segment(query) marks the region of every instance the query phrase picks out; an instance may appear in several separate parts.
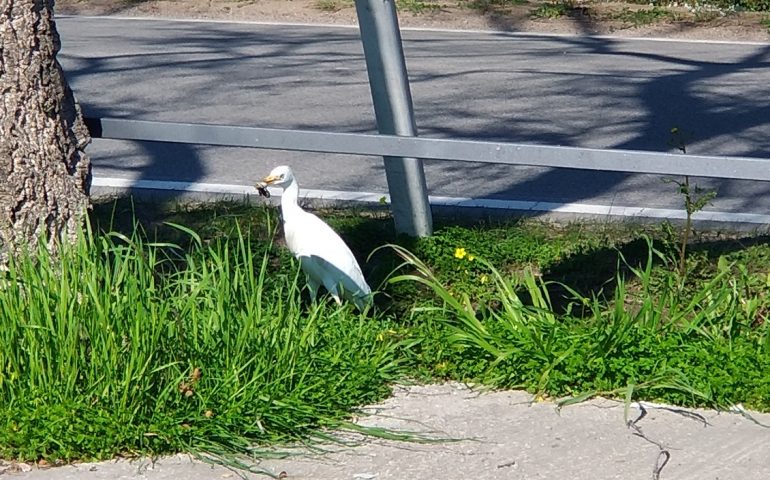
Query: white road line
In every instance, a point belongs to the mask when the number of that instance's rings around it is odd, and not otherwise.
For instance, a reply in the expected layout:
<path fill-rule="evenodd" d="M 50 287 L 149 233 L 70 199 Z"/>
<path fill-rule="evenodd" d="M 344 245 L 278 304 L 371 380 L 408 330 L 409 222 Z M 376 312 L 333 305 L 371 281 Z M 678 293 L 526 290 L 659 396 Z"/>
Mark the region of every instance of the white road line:
<path fill-rule="evenodd" d="M 651 37 L 629 37 L 613 35 L 587 35 L 539 32 L 514 32 L 491 30 L 457 29 L 422 27 L 400 27 L 402 31 L 492 35 L 518 37 L 567 38 L 586 38 L 619 41 L 667 42 L 676 43 L 713 44 L 756 46 L 768 46 L 770 42 L 760 42 L 725 40 L 691 39 Z M 190 18 L 145 17 L 117 16 L 57 15 L 56 19 L 67 18 L 100 19 L 127 21 L 157 21 L 203 23 L 276 26 L 325 28 L 358 29 L 358 25 L 352 24 L 328 24 L 297 22 L 284 22 Z"/>
<path fill-rule="evenodd" d="M 564 203 L 463 197 L 429 196 L 431 205 L 449 207 L 494 209 L 546 213 L 567 213 L 597 216 L 667 219 L 682 219 L 686 217 L 684 210 L 622 206 L 614 205 L 610 206 L 580 203 Z M 95 177 L 92 183 L 93 187 L 121 190 L 129 189 L 138 190 L 151 190 L 243 196 L 259 196 L 254 186 L 226 184 L 148 180 L 136 180 L 123 178 Z M 304 189 L 301 192 L 302 197 L 309 200 L 348 201 L 374 204 L 389 203 L 389 196 L 385 193 L 336 191 L 332 190 Z M 693 219 L 703 221 L 770 225 L 770 215 L 750 213 L 711 211 L 696 212 Z M 271 195 L 280 197 L 280 189 L 270 189 Z"/>

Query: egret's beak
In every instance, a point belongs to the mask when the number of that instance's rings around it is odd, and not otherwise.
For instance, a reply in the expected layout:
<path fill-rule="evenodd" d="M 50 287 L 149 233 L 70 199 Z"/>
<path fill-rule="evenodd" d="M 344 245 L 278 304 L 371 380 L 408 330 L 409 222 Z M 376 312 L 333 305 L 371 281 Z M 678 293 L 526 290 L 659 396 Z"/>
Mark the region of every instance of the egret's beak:
<path fill-rule="evenodd" d="M 263 178 L 261 182 L 262 183 L 265 185 L 269 185 L 281 179 L 277 176 L 268 176 L 264 178 Z"/>

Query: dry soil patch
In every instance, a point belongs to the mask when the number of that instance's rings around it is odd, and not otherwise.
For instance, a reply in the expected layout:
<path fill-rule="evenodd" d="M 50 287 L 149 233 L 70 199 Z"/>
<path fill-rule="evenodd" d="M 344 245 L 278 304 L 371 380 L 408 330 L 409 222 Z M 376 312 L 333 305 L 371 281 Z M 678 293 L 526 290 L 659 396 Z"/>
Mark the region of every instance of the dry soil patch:
<path fill-rule="evenodd" d="M 761 23 L 769 16 L 755 13 L 723 14 L 716 12 L 693 12 L 684 8 L 667 9 L 672 15 L 649 25 L 635 25 L 633 21 L 618 18 L 621 12 L 629 12 L 650 7 L 620 2 L 577 2 L 568 15 L 552 19 L 533 18 L 532 13 L 543 1 L 539 0 L 520 5 L 494 9 L 485 12 L 460 6 L 455 2 L 437 2 L 439 8 L 423 10 L 420 14 L 404 9 L 399 14 L 401 27 L 417 27 L 474 30 L 490 30 L 585 35 L 612 35 L 636 37 L 662 37 L 691 39 L 749 41 L 767 42 L 770 38 L 767 27 Z M 58 0 L 56 9 L 60 14 L 105 15 L 274 22 L 330 24 L 356 24 L 356 14 L 350 0 L 261 0 L 245 1 L 215 0 Z"/>

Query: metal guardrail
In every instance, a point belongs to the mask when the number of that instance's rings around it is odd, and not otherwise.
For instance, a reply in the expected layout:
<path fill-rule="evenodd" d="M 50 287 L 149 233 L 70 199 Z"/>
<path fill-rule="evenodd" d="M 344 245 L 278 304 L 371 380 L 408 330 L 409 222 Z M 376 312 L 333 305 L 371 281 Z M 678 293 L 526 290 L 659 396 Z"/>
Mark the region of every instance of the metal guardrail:
<path fill-rule="evenodd" d="M 411 98 L 394 0 L 355 0 L 375 113 L 380 134 L 341 133 L 147 121 L 105 118 L 86 118 L 92 137 L 117 139 L 230 146 L 329 153 L 383 156 L 396 231 L 414 236 L 431 235 L 432 223 L 422 163 L 423 159 L 570 168 L 670 175 L 681 175 L 770 181 L 770 159 L 671 154 L 642 151 L 615 150 L 533 145 L 512 143 L 416 137 Z"/>
<path fill-rule="evenodd" d="M 570 168 L 656 174 L 770 181 L 770 159 L 745 157 L 708 156 L 640 151 L 548 146 L 512 143 L 418 137 L 402 137 L 390 135 L 329 132 L 181 123 L 105 118 L 86 118 L 86 123 L 93 137 L 100 138 L 228 146 L 327 153 L 403 157 L 438 160 Z"/>

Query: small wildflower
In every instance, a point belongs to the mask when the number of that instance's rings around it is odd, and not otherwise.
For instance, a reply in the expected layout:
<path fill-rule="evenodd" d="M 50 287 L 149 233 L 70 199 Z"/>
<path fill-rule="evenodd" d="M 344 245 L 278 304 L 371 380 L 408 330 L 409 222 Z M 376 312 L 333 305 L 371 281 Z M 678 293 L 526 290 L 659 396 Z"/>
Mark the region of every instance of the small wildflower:
<path fill-rule="evenodd" d="M 454 257 L 458 259 L 462 259 L 466 257 L 467 253 L 465 249 L 461 247 L 457 247 L 459 248 L 456 248 L 454 253 Z"/>
<path fill-rule="evenodd" d="M 391 337 L 397 334 L 398 332 L 392 329 L 387 329 L 387 330 L 379 332 L 376 337 L 378 341 L 384 341 L 387 337 Z"/>
<path fill-rule="evenodd" d="M 472 261 L 476 258 L 474 257 L 476 256 L 468 254 L 467 259 L 468 261 Z"/>
<path fill-rule="evenodd" d="M 486 274 L 482 274 L 480 278 L 480 280 L 481 284 L 485 284 L 487 283 L 489 279 L 487 275 Z"/>

